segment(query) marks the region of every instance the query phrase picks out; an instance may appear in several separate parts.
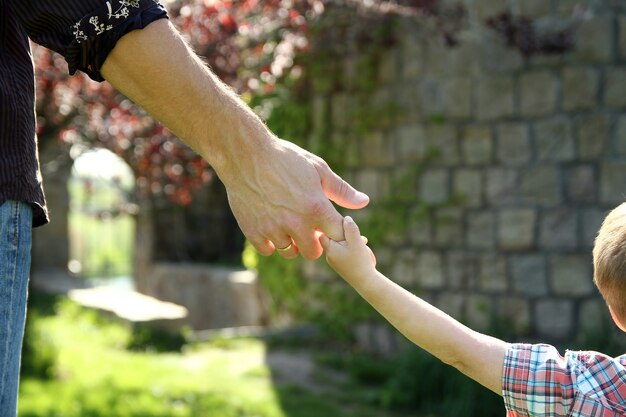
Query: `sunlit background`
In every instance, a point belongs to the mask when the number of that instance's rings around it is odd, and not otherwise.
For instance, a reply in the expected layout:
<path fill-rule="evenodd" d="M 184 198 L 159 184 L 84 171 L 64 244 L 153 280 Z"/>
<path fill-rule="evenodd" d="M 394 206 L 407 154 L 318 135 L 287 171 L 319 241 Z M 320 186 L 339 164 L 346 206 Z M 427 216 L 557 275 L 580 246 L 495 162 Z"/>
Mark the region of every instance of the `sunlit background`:
<path fill-rule="evenodd" d="M 474 329 L 513 341 L 545 341 L 563 348 L 591 348 L 617 356 L 625 347 L 592 283 L 591 252 L 594 236 L 607 210 L 622 202 L 626 187 L 626 9 L 615 1 L 285 0 L 266 1 L 166 0 L 171 20 L 220 78 L 233 87 L 277 135 L 321 155 L 335 171 L 372 198 L 369 208 L 352 213 L 376 253 L 381 272 Z M 44 182 L 52 223 L 35 231 L 29 308 L 20 393 L 20 416 L 31 417 L 297 417 L 342 416 L 487 417 L 504 415 L 503 400 L 407 343 L 320 260 L 314 262 L 259 256 L 246 241 L 229 209 L 226 191 L 211 167 L 166 129 L 106 83 L 95 83 L 80 75 L 69 78 L 63 58 L 33 44 L 37 76 L 38 133 Z"/>

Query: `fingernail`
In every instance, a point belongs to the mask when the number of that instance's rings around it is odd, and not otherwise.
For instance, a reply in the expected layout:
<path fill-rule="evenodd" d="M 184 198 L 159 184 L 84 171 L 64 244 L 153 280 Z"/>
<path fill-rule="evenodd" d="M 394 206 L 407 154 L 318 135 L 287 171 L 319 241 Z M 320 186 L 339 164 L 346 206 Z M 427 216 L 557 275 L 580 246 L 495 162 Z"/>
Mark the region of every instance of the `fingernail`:
<path fill-rule="evenodd" d="M 346 221 L 349 223 L 354 223 L 354 221 L 351 216 L 346 216 Z"/>

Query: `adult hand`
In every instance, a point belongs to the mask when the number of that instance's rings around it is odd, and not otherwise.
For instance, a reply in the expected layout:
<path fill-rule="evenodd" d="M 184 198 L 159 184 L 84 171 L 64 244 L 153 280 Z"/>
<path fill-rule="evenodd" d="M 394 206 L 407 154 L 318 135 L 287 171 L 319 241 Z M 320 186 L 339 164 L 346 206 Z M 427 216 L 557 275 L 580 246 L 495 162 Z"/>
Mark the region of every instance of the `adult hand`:
<path fill-rule="evenodd" d="M 308 259 L 317 259 L 323 252 L 315 232 L 321 232 L 336 240 L 343 240 L 342 218 L 334 208 L 329 199 L 341 206 L 354 209 L 364 207 L 370 201 L 366 195 L 357 191 L 335 174 L 322 159 L 293 144 L 276 138 L 258 116 L 212 73 L 208 67 L 193 53 L 170 22 L 160 19 L 142 30 L 131 31 L 120 39 L 107 58 L 101 70 L 104 77 L 113 85 L 159 120 L 210 162 L 227 189 L 230 205 L 243 232 L 261 254 L 270 255 L 278 248 L 281 256 L 291 259 L 300 253 Z"/>
<path fill-rule="evenodd" d="M 270 140 L 271 146 L 264 147 L 262 151 L 252 156 L 252 160 L 238 162 L 238 175 L 227 175 L 222 177 L 227 189 L 230 205 L 242 231 L 258 251 L 263 255 L 271 255 L 276 249 L 282 257 L 289 259 L 296 257 L 300 252 L 306 259 L 317 259 L 323 252 L 318 236 L 320 232 L 337 241 L 344 240 L 343 225 L 343 218 L 336 210 L 329 200 L 345 208 L 356 209 L 366 206 L 369 201 L 368 196 L 356 190 L 332 171 L 324 160 L 290 142 L 274 138 Z"/>

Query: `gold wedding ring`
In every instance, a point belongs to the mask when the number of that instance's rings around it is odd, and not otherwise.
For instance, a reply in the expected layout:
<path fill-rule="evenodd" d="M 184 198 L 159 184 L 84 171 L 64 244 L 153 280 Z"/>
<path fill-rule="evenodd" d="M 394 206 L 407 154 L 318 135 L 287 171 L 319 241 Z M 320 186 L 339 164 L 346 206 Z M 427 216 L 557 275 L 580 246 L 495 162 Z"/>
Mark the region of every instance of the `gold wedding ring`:
<path fill-rule="evenodd" d="M 277 246 L 276 250 L 280 252 L 284 252 L 290 250 L 292 247 L 292 243 L 289 244 L 289 245 L 283 248 L 278 248 Z"/>

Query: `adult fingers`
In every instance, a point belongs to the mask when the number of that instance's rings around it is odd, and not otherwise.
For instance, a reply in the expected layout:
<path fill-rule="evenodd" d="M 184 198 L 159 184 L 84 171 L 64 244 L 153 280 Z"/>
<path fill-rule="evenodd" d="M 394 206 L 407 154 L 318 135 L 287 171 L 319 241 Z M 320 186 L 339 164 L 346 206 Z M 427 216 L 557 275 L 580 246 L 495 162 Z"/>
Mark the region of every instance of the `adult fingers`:
<path fill-rule="evenodd" d="M 288 243 L 284 243 L 280 244 L 275 241 L 273 243 L 277 253 L 282 257 L 286 259 L 292 259 L 298 256 L 299 252 L 299 249 L 295 242 L 292 241 L 291 238 L 280 239 L 281 242 L 290 242 Z"/>
<path fill-rule="evenodd" d="M 257 251 L 263 256 L 270 256 L 274 251 L 274 245 L 268 240 L 249 237 L 248 239 Z"/>
<path fill-rule="evenodd" d="M 320 241 L 315 231 L 316 230 L 306 230 L 302 233 L 298 234 L 294 234 L 292 237 L 296 244 L 300 254 L 305 258 L 309 260 L 314 260 L 320 257 L 323 253 L 323 249 Z"/>
<path fill-rule="evenodd" d="M 343 221 L 343 217 L 323 194 L 320 194 L 318 199 L 315 204 L 310 210 L 310 217 L 315 227 L 325 234 L 331 239 L 336 241 L 340 241 L 344 240 Z"/>

